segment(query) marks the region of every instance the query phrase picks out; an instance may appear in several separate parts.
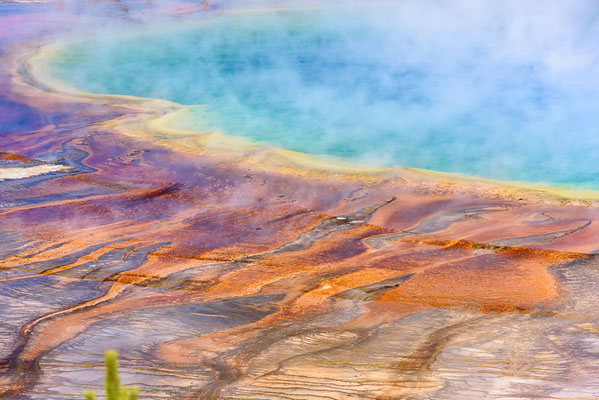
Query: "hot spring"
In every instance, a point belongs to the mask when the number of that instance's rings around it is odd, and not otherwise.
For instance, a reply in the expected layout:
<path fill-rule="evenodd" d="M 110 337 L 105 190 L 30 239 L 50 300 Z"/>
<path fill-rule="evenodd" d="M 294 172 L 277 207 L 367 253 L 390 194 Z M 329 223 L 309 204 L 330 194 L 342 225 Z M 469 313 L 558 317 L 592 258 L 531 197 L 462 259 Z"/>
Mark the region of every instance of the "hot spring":
<path fill-rule="evenodd" d="M 569 7 L 566 12 L 551 4 L 541 10 L 531 2 L 490 5 L 421 3 L 408 1 L 379 7 L 336 7 L 308 10 L 225 13 L 135 34 L 104 33 L 91 39 L 62 46 L 49 63 L 53 76 L 84 91 L 100 94 L 118 94 L 164 99 L 186 105 L 198 105 L 177 125 L 191 131 L 217 131 L 273 146 L 316 155 L 326 155 L 370 165 L 406 166 L 488 178 L 584 189 L 599 189 L 599 110 L 598 27 L 586 8 Z"/>

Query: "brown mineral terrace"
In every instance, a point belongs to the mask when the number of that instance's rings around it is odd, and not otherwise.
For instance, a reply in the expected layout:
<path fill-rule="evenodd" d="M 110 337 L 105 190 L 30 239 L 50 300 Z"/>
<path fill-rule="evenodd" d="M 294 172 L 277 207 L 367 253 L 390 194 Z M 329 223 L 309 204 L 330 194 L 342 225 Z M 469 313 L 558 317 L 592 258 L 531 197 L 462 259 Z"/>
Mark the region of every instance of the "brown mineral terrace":
<path fill-rule="evenodd" d="M 40 84 L 14 52 L 2 58 L 2 97 L 28 108 L 34 121 L 48 121 L 0 136 L 0 168 L 47 167 L 50 172 L 0 181 L 0 307 L 0 396 L 16 399 L 79 399 L 87 388 L 100 392 L 103 381 L 102 353 L 110 347 L 120 350 L 123 382 L 140 386 L 142 399 L 566 399 L 599 398 L 599 259 L 599 208 L 593 198 L 574 198 L 538 189 L 398 168 L 380 171 L 328 170 L 315 162 L 301 162 L 264 148 L 229 150 L 194 144 L 153 132 L 143 122 L 155 118 L 157 110 L 133 100 L 65 95 Z"/>

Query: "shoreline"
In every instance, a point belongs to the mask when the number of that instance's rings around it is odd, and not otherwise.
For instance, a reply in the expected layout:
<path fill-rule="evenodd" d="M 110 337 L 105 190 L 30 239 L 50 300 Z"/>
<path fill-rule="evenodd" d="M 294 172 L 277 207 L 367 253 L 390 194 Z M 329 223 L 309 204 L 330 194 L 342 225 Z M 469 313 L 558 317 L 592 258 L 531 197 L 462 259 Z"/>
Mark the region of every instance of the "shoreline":
<path fill-rule="evenodd" d="M 352 179 L 385 180 L 399 180 L 410 185 L 455 186 L 459 189 L 491 197 L 499 196 L 511 199 L 518 198 L 561 204 L 588 205 L 599 203 L 599 190 L 567 188 L 543 183 L 539 184 L 520 181 L 511 181 L 403 166 L 371 166 L 331 156 L 306 153 L 275 147 L 267 143 L 253 141 L 244 137 L 209 131 L 178 129 L 174 122 L 194 108 L 208 105 L 184 105 L 168 100 L 116 94 L 101 94 L 84 91 L 52 76 L 48 63 L 58 49 L 69 45 L 70 41 L 63 40 L 56 43 L 37 45 L 25 49 L 25 55 L 18 58 L 18 63 L 14 77 L 53 96 L 65 97 L 72 100 L 129 108 L 140 113 L 132 117 L 110 121 L 110 127 L 125 135 L 156 142 L 187 152 L 226 152 L 228 156 L 239 155 L 245 160 L 250 160 L 265 167 L 293 173 L 305 173 L 313 175 L 336 174 Z M 242 11 L 240 12 L 256 12 L 273 11 L 269 9 Z M 88 40 L 80 38 L 77 42 Z"/>
<path fill-rule="evenodd" d="M 11 48 L 1 63 L 5 98 L 32 107 L 47 125 L 29 129 L 29 125 L 0 138 L 6 164 L 62 163 L 73 167 L 72 171 L 21 183 L 3 182 L 0 234 L 4 242 L 1 277 L 5 322 L 0 395 L 58 400 L 77 396 L 102 384 L 101 354 L 109 347 L 122 354 L 125 384 L 132 379 L 141 387 L 140 398 L 328 398 L 337 399 L 394 398 L 417 395 L 451 399 L 472 399 L 510 387 L 509 396 L 557 396 L 574 392 L 592 396 L 596 357 L 588 346 L 599 326 L 596 310 L 599 276 L 599 208 L 595 202 L 568 199 L 535 189 L 522 189 L 471 178 L 403 168 L 369 173 L 317 164 L 317 157 L 243 143 L 225 135 L 161 131 L 161 122 L 186 108 L 165 102 L 126 97 L 64 94 L 39 81 L 24 54 L 42 50 L 29 40 L 22 48 Z"/>

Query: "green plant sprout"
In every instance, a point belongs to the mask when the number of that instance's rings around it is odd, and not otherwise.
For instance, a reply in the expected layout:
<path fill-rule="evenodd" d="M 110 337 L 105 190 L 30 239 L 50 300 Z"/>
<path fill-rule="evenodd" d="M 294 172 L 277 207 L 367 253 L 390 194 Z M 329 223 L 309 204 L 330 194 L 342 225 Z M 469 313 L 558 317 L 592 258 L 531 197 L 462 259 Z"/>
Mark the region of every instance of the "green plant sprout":
<path fill-rule="evenodd" d="M 120 387 L 120 379 L 118 371 L 118 352 L 115 350 L 108 350 L 105 354 L 106 373 L 105 380 L 106 400 L 138 400 L 139 389 L 136 387 Z M 98 400 L 94 392 L 90 390 L 85 393 L 86 400 Z"/>

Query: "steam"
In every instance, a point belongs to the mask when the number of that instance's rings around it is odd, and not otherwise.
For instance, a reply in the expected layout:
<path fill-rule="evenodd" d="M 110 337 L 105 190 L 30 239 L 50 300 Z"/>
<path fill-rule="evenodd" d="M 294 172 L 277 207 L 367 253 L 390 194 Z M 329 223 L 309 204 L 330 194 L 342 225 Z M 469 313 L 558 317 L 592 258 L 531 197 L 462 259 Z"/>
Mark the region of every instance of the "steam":
<path fill-rule="evenodd" d="M 308 10 L 207 16 L 196 14 L 186 20 L 154 22 L 149 30 L 132 36 L 117 30 L 104 29 L 100 38 L 67 48 L 55 61 L 56 75 L 88 91 L 162 98 L 190 105 L 207 104 L 182 125 L 199 130 L 218 130 L 299 151 L 336 156 L 375 165 L 401 165 L 504 179 L 599 189 L 599 112 L 599 39 L 599 4 L 583 0 L 538 2 L 530 0 L 473 1 L 406 0 L 370 3 L 321 1 Z"/>

